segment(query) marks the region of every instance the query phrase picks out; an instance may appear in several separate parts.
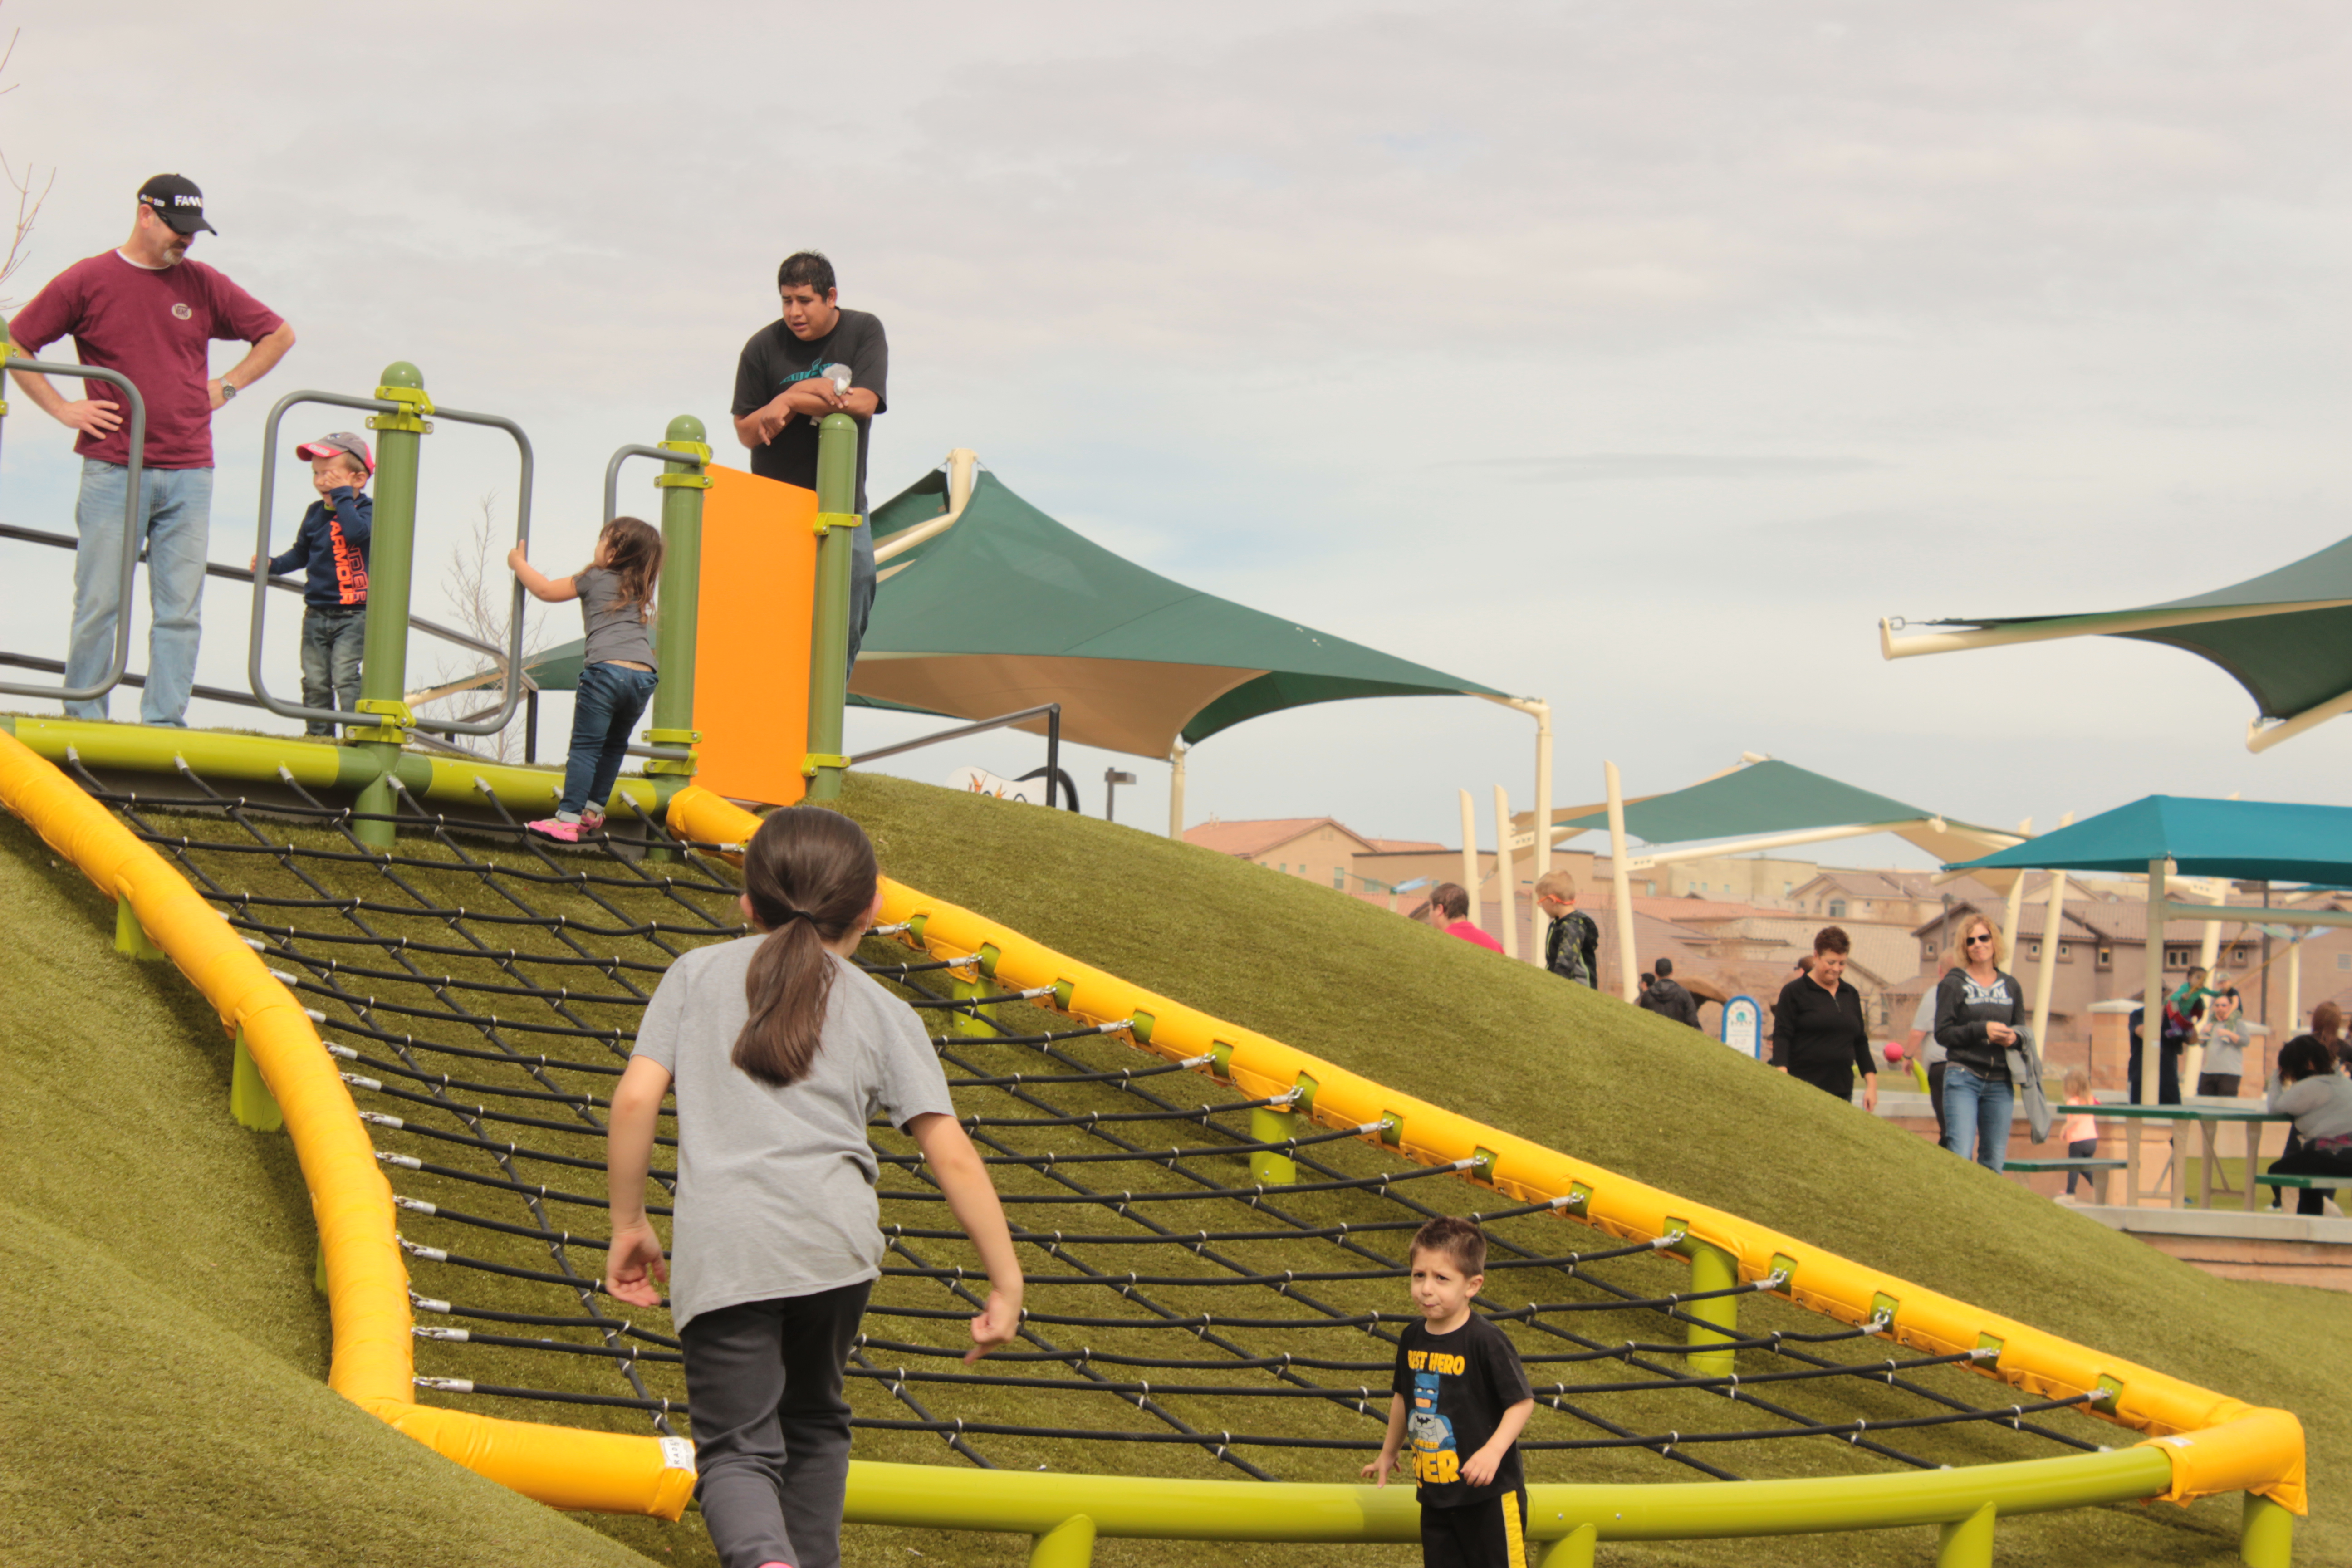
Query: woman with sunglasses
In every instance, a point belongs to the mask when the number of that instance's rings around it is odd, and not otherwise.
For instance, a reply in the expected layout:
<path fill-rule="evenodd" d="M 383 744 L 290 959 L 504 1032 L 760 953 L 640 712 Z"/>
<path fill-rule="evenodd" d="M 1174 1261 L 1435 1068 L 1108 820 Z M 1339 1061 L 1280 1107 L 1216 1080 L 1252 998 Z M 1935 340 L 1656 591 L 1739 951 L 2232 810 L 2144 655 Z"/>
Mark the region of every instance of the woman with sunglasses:
<path fill-rule="evenodd" d="M 1934 1033 L 1948 1057 L 1944 1089 L 1947 1148 L 1997 1173 L 2003 1170 L 2017 1089 L 2010 1065 L 2011 1049 L 2024 1044 L 2022 987 L 1999 966 L 2004 955 L 2000 931 L 1984 914 L 1967 909 L 1958 916 L 1958 959 L 1937 986 Z"/>

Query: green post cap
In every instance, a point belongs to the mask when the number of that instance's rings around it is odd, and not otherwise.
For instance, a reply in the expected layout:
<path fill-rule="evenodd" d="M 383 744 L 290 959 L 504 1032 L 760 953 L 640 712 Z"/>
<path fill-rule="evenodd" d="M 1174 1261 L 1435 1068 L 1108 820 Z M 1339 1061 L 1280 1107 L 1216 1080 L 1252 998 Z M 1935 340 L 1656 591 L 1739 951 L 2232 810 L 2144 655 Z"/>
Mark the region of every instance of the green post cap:
<path fill-rule="evenodd" d="M 423 384 L 421 372 L 411 363 L 403 361 L 391 363 L 381 374 L 379 385 L 422 389 Z"/>
<path fill-rule="evenodd" d="M 706 428 L 698 417 L 689 415 L 681 415 L 673 418 L 667 426 L 666 440 L 702 442 L 706 439 Z"/>

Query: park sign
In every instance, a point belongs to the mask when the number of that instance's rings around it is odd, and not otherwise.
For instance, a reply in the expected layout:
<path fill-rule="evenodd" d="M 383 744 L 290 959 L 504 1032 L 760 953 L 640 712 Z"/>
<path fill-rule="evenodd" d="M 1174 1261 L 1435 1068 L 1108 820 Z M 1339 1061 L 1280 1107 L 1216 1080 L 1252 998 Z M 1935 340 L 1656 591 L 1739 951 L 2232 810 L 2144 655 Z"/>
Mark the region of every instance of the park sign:
<path fill-rule="evenodd" d="M 1722 1037 L 1724 1043 L 1753 1058 L 1760 1059 L 1762 1053 L 1761 1009 L 1754 998 L 1742 994 L 1731 997 L 1724 1005 L 1722 1018 Z"/>

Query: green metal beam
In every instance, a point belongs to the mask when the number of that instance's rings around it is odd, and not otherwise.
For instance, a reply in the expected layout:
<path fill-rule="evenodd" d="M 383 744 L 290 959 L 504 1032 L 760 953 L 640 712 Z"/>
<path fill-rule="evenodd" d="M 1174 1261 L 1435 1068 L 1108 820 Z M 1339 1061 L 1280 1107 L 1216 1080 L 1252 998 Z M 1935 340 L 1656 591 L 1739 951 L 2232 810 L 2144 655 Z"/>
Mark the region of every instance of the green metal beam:
<path fill-rule="evenodd" d="M 355 809 L 380 819 L 354 822 L 352 834 L 363 846 L 386 850 L 394 842 L 396 801 L 389 783 L 405 742 L 407 711 L 404 702 L 406 638 L 413 573 L 417 482 L 422 436 L 428 427 L 417 410 L 428 410 L 420 373 L 411 363 L 395 362 L 382 372 L 377 396 L 403 403 L 403 413 L 370 416 L 378 437 L 360 709 L 379 718 L 376 727 L 354 731 L 346 742 L 373 759 L 373 775 L 361 790 Z"/>
<path fill-rule="evenodd" d="M 855 529 L 859 520 L 855 512 L 858 431 L 855 421 L 845 414 L 828 414 L 820 425 L 817 472 L 820 542 L 813 620 L 807 721 L 807 799 L 826 802 L 839 797 L 845 763 L 842 752 L 847 665 L 848 616 Z"/>

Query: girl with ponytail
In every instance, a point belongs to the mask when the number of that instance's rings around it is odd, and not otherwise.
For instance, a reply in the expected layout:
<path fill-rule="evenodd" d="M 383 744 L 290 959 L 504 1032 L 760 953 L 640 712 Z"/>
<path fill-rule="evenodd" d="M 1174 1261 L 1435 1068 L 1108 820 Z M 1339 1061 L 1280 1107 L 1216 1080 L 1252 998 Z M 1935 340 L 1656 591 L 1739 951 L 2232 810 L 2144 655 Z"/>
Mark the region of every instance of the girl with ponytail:
<path fill-rule="evenodd" d="M 1023 1279 L 988 1172 L 957 1121 L 940 1065 L 919 1017 L 848 961 L 882 905 L 871 842 L 854 822 L 828 810 L 795 806 L 771 814 L 745 848 L 743 910 L 760 935 L 692 951 L 673 963 L 651 1000 L 611 1109 L 608 1164 L 613 1233 L 605 1288 L 619 1300 L 656 1307 L 665 1279 L 684 1355 L 696 1451 L 697 1497 L 723 1568 L 836 1568 L 850 1442 L 842 1373 L 884 1251 L 867 1121 L 879 1115 L 909 1135 L 982 1262 L 992 1287 L 985 1310 L 971 1321 L 970 1363 L 1009 1342 L 1020 1323 Z M 644 1208 L 660 1102 L 675 1089 L 678 1137 L 671 1270 Z"/>

